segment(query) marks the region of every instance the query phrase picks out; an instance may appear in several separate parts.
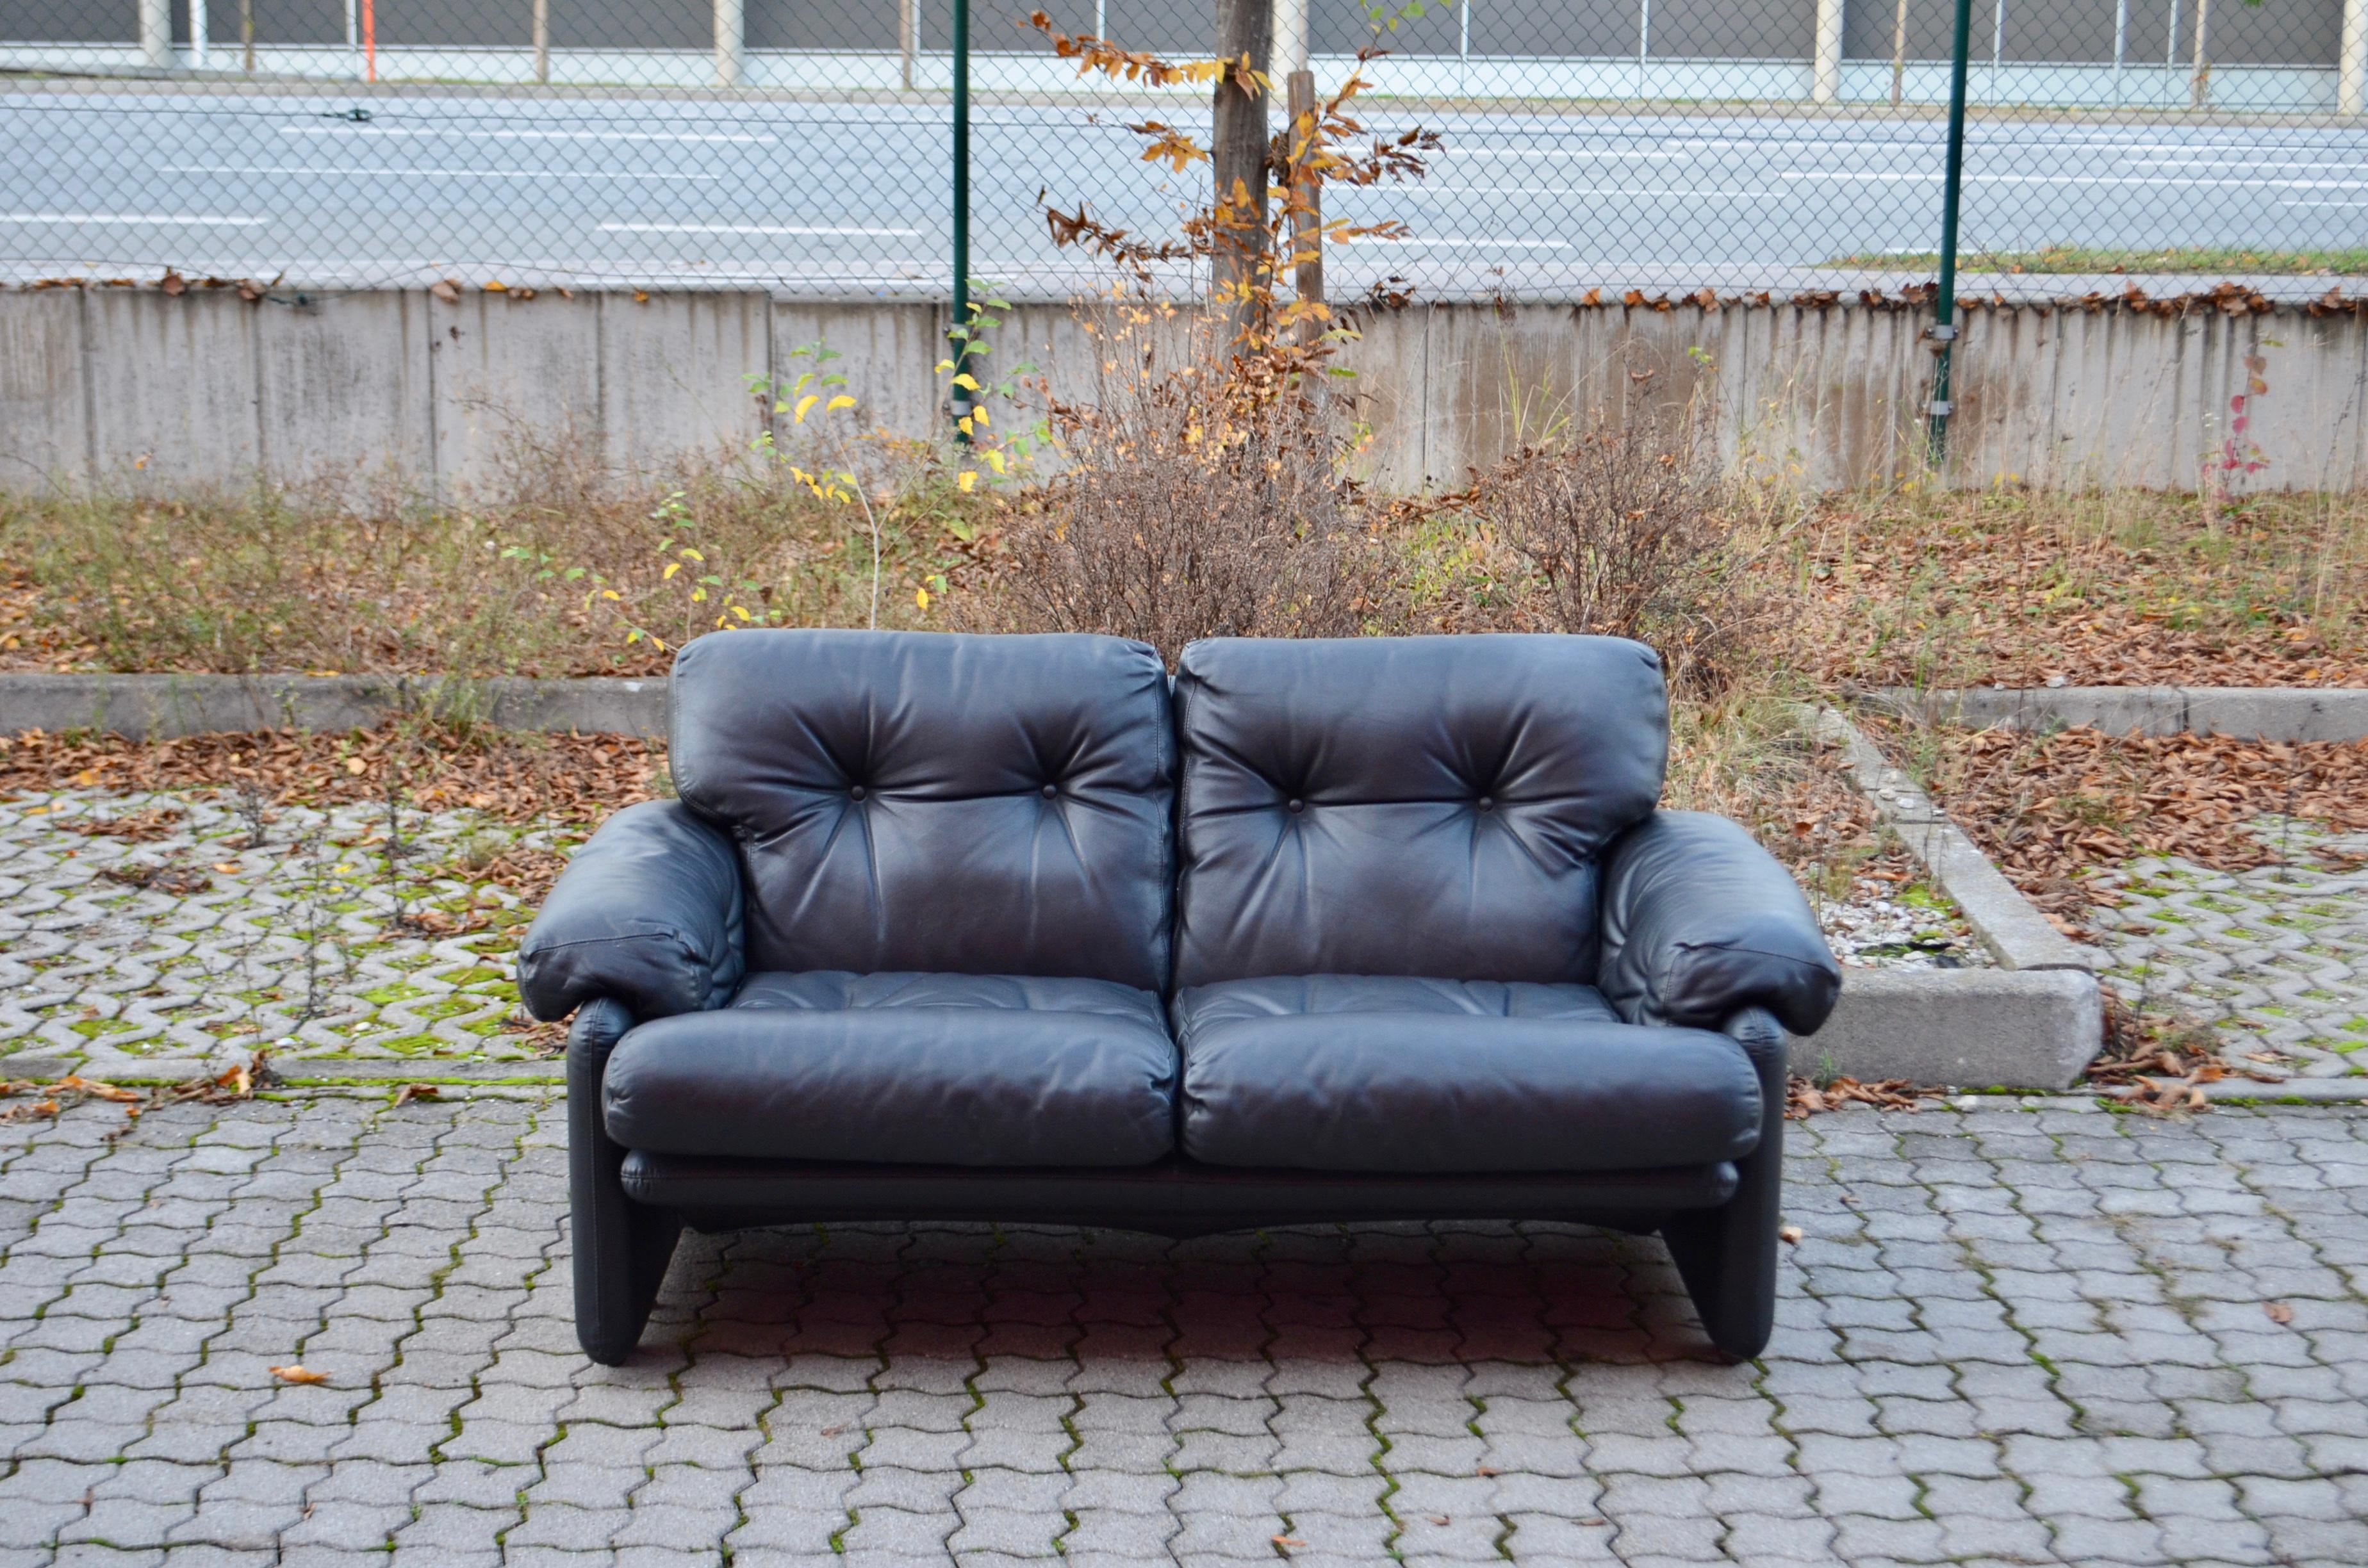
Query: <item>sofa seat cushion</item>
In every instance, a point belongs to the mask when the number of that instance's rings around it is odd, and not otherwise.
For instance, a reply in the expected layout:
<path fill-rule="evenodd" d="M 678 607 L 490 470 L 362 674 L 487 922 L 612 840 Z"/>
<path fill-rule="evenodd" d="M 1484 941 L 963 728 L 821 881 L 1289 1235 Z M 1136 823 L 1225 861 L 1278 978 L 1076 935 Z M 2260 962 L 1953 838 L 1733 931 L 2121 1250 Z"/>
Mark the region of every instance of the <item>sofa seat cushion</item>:
<path fill-rule="evenodd" d="M 1321 975 L 1231 981 L 1183 990 L 1171 1006 L 1182 1059 L 1180 1147 L 1188 1157 L 1214 1165 L 1382 1172 L 1609 1171 L 1737 1160 L 1758 1144 L 1762 1100 L 1753 1066 L 1736 1040 L 1706 1029 L 1628 1026 L 1590 985 Z"/>
<path fill-rule="evenodd" d="M 609 1060 L 603 1083 L 603 1119 L 609 1136 L 628 1148 L 682 1154 L 985 1166 L 1114 1166 L 1152 1163 L 1171 1152 L 1177 1057 L 1156 994 L 1109 981 L 1060 978 L 814 971 L 751 974 L 728 1007 L 644 1023 L 623 1036 Z"/>

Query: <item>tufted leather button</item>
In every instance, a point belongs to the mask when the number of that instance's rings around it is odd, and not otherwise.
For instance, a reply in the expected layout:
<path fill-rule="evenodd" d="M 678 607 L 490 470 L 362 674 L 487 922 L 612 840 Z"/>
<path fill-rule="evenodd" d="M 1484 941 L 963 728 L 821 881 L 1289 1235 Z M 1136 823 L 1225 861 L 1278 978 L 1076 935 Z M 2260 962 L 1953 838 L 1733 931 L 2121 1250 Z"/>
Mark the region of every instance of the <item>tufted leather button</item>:
<path fill-rule="evenodd" d="M 1059 792 L 1057 785 L 1048 782 L 1042 787 L 1041 792 L 1043 797 L 1048 800 L 1055 798 Z"/>
<path fill-rule="evenodd" d="M 1303 812 L 1304 809 L 1304 802 L 1301 800 L 1295 798 L 1289 801 L 1288 809 L 1294 813 Z"/>
<path fill-rule="evenodd" d="M 867 791 L 863 786 L 856 785 L 850 788 L 849 796 L 854 801 L 860 801 L 865 799 Z"/>
<path fill-rule="evenodd" d="M 1482 812 L 1490 812 L 1495 805 L 1492 797 L 1483 795 L 1476 802 L 1478 811 Z"/>

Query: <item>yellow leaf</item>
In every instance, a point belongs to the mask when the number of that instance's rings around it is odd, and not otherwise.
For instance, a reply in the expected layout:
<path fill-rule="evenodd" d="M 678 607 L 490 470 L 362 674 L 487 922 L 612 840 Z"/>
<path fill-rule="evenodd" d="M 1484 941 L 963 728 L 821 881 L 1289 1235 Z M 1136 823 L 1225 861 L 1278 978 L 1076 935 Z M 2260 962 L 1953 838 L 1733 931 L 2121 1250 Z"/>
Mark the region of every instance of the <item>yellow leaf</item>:
<path fill-rule="evenodd" d="M 601 597 L 609 600 L 620 601 L 621 597 L 616 590 L 602 590 Z"/>
<path fill-rule="evenodd" d="M 299 1365 L 291 1365 L 268 1368 L 270 1374 L 283 1382 L 306 1385 L 322 1383 L 327 1381 L 328 1374 Z"/>
<path fill-rule="evenodd" d="M 977 476 L 974 471 L 966 471 L 958 475 L 957 481 L 958 488 L 964 493 L 970 493 L 973 490 Z"/>
<path fill-rule="evenodd" d="M 857 400 L 850 395 L 842 394 L 831 399 L 825 405 L 825 413 L 833 412 L 844 408 L 850 408 L 856 405 Z"/>
<path fill-rule="evenodd" d="M 1004 454 L 998 450 L 990 450 L 985 454 L 985 460 L 998 475 L 1007 472 Z"/>
<path fill-rule="evenodd" d="M 484 291 L 495 292 L 506 292 L 507 288 L 507 284 L 496 278 L 483 285 Z"/>
<path fill-rule="evenodd" d="M 966 415 L 957 421 L 958 428 L 966 436 L 973 434 L 973 418 L 970 415 Z"/>
<path fill-rule="evenodd" d="M 972 391 L 979 391 L 980 383 L 966 371 L 955 375 L 952 379 L 952 386 Z"/>
<path fill-rule="evenodd" d="M 985 427 L 990 423 L 987 412 L 984 407 L 971 410 L 972 416 L 980 426 Z"/>
<path fill-rule="evenodd" d="M 748 621 L 752 619 L 748 611 L 743 606 L 734 605 L 731 611 L 742 621 Z"/>
<path fill-rule="evenodd" d="M 814 404 L 820 400 L 820 393 L 808 393 L 798 403 L 794 416 L 796 421 L 802 423 Z"/>
<path fill-rule="evenodd" d="M 691 598 L 693 602 L 704 602 L 708 597 L 706 588 L 702 586 L 695 589 Z"/>
<path fill-rule="evenodd" d="M 705 559 L 703 553 L 694 548 L 685 547 L 679 553 L 683 556 L 696 562 L 703 563 Z"/>
<path fill-rule="evenodd" d="M 682 569 L 682 564 L 679 561 L 667 563 L 662 575 L 662 580 L 668 580 Z"/>
<path fill-rule="evenodd" d="M 916 588 L 916 600 L 917 607 L 926 611 L 930 602 L 930 595 L 926 587 Z"/>

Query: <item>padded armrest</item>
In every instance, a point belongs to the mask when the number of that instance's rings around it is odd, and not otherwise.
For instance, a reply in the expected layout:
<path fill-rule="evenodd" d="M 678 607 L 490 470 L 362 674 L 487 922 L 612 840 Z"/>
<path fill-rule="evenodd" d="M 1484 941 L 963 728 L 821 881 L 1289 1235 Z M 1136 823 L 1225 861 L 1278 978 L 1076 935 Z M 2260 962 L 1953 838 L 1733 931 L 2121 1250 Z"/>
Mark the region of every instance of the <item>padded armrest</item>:
<path fill-rule="evenodd" d="M 1763 1006 L 1796 1036 L 1813 1034 L 1831 1013 L 1842 976 L 1804 896 L 1789 873 L 1736 823 L 1712 813 L 1657 812 L 1623 834 L 1608 849 L 1603 861 L 1601 991 L 1629 1023 L 1721 1028 L 1741 1009 Z"/>
<path fill-rule="evenodd" d="M 615 813 L 569 862 L 523 941 L 518 959 L 518 989 L 535 1017 L 554 1020 L 598 996 L 613 997 L 641 1019 L 720 1007 L 744 975 L 744 892 L 736 849 L 727 835 L 695 815 L 677 800 L 642 802 Z"/>

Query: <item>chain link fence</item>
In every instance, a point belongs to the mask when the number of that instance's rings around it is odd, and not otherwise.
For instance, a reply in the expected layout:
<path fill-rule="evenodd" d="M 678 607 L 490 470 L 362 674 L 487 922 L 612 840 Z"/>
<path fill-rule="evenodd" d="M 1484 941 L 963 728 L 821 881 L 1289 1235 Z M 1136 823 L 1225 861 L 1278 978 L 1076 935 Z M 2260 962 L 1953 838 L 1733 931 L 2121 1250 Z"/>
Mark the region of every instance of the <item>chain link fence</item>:
<path fill-rule="evenodd" d="M 286 279 L 294 285 L 742 286 L 825 296 L 944 299 L 951 256 L 951 0 L 0 0 L 0 270 L 9 280 L 182 275 Z M 1370 85 L 1351 108 L 1373 133 L 1439 132 L 1419 181 L 1326 190 L 1326 216 L 1404 228 L 1332 247 L 1334 297 L 1395 278 L 1424 297 L 1564 298 L 1577 290 L 1838 288 L 1931 276 L 1940 230 L 1953 0 L 1411 0 L 1394 9 L 1351 0 L 1277 0 L 1275 78 L 1303 60 L 1323 95 L 1360 70 Z M 1962 250 L 1968 272 L 2235 277 L 2368 271 L 2368 0 L 1972 0 Z M 1208 165 L 1145 161 L 1143 124 L 1155 119 L 1208 143 L 1206 83 L 1155 88 L 1080 75 L 1012 0 L 971 0 L 971 271 L 1015 297 L 1063 297 L 1103 279 L 1092 261 L 1053 244 L 1044 210 L 1087 205 L 1100 221 L 1156 238 L 1207 197 Z M 1212 0 L 1045 0 L 1051 28 L 1179 62 L 1213 53 Z"/>

